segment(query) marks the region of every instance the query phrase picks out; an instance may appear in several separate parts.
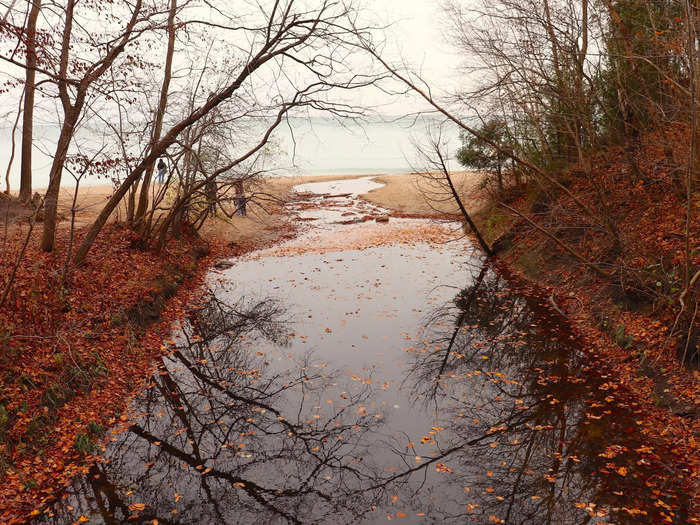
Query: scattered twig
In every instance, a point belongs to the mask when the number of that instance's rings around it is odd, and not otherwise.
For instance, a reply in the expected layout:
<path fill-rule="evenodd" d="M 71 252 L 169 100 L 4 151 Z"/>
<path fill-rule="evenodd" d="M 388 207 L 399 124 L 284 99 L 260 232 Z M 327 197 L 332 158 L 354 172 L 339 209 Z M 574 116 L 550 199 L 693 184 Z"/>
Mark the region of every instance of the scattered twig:
<path fill-rule="evenodd" d="M 566 317 L 566 313 L 562 310 L 560 308 L 557 304 L 554 298 L 554 293 L 553 291 L 549 297 L 549 301 L 552 306 L 555 310 L 557 312 L 564 317 Z"/>

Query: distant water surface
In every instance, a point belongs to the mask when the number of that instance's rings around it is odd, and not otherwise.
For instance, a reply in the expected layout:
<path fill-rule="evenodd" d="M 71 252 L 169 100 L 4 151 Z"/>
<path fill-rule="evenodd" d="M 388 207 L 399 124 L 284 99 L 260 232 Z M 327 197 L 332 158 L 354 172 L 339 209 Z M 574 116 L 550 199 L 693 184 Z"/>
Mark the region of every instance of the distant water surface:
<path fill-rule="evenodd" d="M 288 123 L 280 127 L 276 132 L 271 143 L 274 159 L 270 166 L 272 174 L 280 176 L 327 174 L 332 175 L 398 173 L 406 173 L 422 167 L 416 163 L 413 141 L 426 139 L 425 123 L 404 119 L 378 119 L 360 124 L 325 118 L 291 118 Z M 45 188 L 48 184 L 48 176 L 59 133 L 58 126 L 34 126 L 33 188 Z M 11 154 L 11 127 L 1 127 L 0 132 L 0 188 L 5 189 L 5 175 Z M 82 130 L 74 142 L 74 146 L 80 146 L 83 150 L 98 149 L 108 136 L 99 132 Z M 10 174 L 10 184 L 13 191 L 19 187 L 21 129 L 17 129 L 15 138 L 16 146 L 14 161 Z M 109 183 L 109 179 L 87 176 L 81 180 L 81 185 L 96 185 Z M 454 127 L 447 136 L 451 139 L 451 148 L 456 149 L 458 133 Z M 72 186 L 74 182 L 70 174 L 64 171 L 63 186 Z"/>

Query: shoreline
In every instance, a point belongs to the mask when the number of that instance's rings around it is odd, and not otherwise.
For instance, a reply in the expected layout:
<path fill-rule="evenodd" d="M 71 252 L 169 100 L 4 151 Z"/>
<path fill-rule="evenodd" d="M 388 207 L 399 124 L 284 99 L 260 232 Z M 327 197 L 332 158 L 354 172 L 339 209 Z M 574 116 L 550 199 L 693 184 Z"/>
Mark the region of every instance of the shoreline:
<path fill-rule="evenodd" d="M 235 243 L 246 242 L 261 238 L 267 240 L 274 240 L 276 228 L 287 230 L 289 221 L 279 204 L 288 200 L 293 187 L 302 184 L 356 179 L 369 177 L 385 185 L 359 196 L 364 200 L 387 209 L 393 216 L 436 218 L 459 213 L 457 207 L 445 203 L 432 207 L 425 203 L 420 187 L 421 175 L 413 173 L 357 173 L 340 175 L 329 174 L 317 175 L 303 175 L 284 177 L 270 177 L 264 180 L 260 190 L 279 199 L 279 203 L 252 206 L 248 216 L 236 216 L 229 220 L 221 218 L 207 220 L 202 229 L 203 236 L 210 240 L 217 239 Z M 79 230 L 91 224 L 115 190 L 111 184 L 80 185 L 76 202 L 75 229 Z M 63 186 L 59 195 L 59 231 L 70 227 L 74 194 L 74 188 Z M 453 174 L 462 192 L 471 196 L 478 194 L 478 185 L 481 179 L 476 172 L 457 171 Z M 112 213 L 110 222 L 123 220 L 126 210 L 124 200 Z M 471 199 L 470 213 L 482 207 L 482 199 L 478 196 Z M 19 209 L 19 213 L 29 217 L 30 213 Z M 33 190 L 41 194 L 41 188 Z"/>
<path fill-rule="evenodd" d="M 341 180 L 366 177 L 378 177 L 407 175 L 411 175 L 414 173 L 392 172 L 387 172 L 373 173 L 363 172 L 361 173 L 331 174 L 325 173 L 300 175 L 278 176 L 264 177 L 264 180 L 273 181 L 282 181 L 303 179 L 303 182 L 315 182 L 315 179 L 326 180 Z M 97 188 L 111 189 L 115 187 L 107 182 L 102 182 L 94 183 L 84 182 L 80 184 L 80 189 Z M 41 186 L 32 188 L 32 193 L 37 192 L 41 193 L 47 191 L 47 186 Z M 74 191 L 74 185 L 61 185 L 61 191 Z M 11 189 L 11 195 L 15 195 L 19 189 Z"/>

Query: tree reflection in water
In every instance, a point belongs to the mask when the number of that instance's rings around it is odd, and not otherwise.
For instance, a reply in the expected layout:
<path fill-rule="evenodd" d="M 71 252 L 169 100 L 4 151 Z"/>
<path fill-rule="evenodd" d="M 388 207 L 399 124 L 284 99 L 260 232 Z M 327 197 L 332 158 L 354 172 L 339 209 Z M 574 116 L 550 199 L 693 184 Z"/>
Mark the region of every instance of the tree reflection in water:
<path fill-rule="evenodd" d="M 501 522 L 511 524 L 645 523 L 686 522 L 687 500 L 679 499 L 671 461 L 642 437 L 634 420 L 636 406 L 628 402 L 624 389 L 610 382 L 606 366 L 583 354 L 557 317 L 545 309 L 537 296 L 516 294 L 488 266 L 476 270 L 470 286 L 460 291 L 450 303 L 435 309 L 426 319 L 401 389 L 393 394 L 418 400 L 406 416 L 373 413 L 383 387 L 351 379 L 308 356 L 286 355 L 288 327 L 284 307 L 272 300 L 225 305 L 212 294 L 206 304 L 191 316 L 178 337 L 176 351 L 162 362 L 148 390 L 133 403 L 140 414 L 138 422 L 108 445 L 104 462 L 93 465 L 88 476 L 74 482 L 70 495 L 54 508 L 53 523 L 65 523 L 85 514 L 105 523 L 135 522 L 184 523 L 364 523 L 386 521 L 387 515 L 407 523 Z M 426 435 L 410 435 L 405 417 L 425 421 Z M 280 357 L 264 351 L 274 347 L 283 349 Z M 403 338 L 394 351 L 405 356 Z"/>
<path fill-rule="evenodd" d="M 451 304 L 438 308 L 428 318 L 425 331 L 426 349 L 417 353 L 408 380 L 417 396 L 439 413 L 449 431 L 441 433 L 440 453 L 432 459 L 432 464 L 443 463 L 450 472 L 441 485 L 442 502 L 431 510 L 431 517 L 448 521 L 470 516 L 480 522 L 500 522 L 511 524 L 638 523 L 686 523 L 688 502 L 682 487 L 675 486 L 673 473 L 653 448 L 644 442 L 634 420 L 635 405 L 625 403 L 625 391 L 607 380 L 609 369 L 582 353 L 558 316 L 547 308 L 542 296 L 512 294 L 504 280 L 485 266 L 479 269 L 471 286 L 460 291 Z M 444 513 L 444 494 L 459 494 L 451 508 L 460 507 L 465 511 L 459 515 Z M 446 490 L 445 482 L 456 486 L 457 490 Z M 424 464 L 413 471 L 433 467 Z"/>
<path fill-rule="evenodd" d="M 170 523 L 254 523 L 282 521 L 297 523 L 321 520 L 329 514 L 350 522 L 373 504 L 375 491 L 358 493 L 354 489 L 378 477 L 366 460 L 367 434 L 381 421 L 360 408 L 370 394 L 369 388 L 341 394 L 343 399 L 326 400 L 335 378 L 333 373 L 313 366 L 307 361 L 289 364 L 289 370 L 277 371 L 253 350 L 255 340 L 269 340 L 284 345 L 287 331 L 282 307 L 271 300 L 227 306 L 211 295 L 207 305 L 193 314 L 178 338 L 177 350 L 164 361 L 152 379 L 152 386 L 135 402 L 140 414 L 139 421 L 107 447 L 105 463 L 93 465 L 88 476 L 73 487 L 74 495 L 57 507 L 55 521 L 64 524 L 68 515 L 92 515 L 112 524 L 126 521 Z"/>

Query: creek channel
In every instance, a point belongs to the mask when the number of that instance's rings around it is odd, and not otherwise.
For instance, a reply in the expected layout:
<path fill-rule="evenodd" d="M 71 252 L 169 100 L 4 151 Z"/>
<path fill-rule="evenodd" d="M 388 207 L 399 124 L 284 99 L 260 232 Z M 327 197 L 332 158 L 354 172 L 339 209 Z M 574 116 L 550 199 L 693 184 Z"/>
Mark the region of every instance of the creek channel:
<path fill-rule="evenodd" d="M 284 523 L 448 523 L 567 524 L 592 523 L 686 523 L 689 503 L 666 468 L 665 452 L 647 439 L 635 418 L 638 408 L 604 364 L 579 345 L 566 324 L 539 295 L 489 267 L 455 224 L 392 218 L 387 222 L 353 220 L 386 213 L 356 197 L 378 185 L 369 179 L 299 186 L 303 196 L 290 205 L 308 230 L 284 244 L 231 261 L 232 267 L 210 273 L 205 300 L 178 325 L 170 343 L 172 354 L 163 358 L 145 390 L 130 403 L 134 422 L 127 428 L 110 430 L 101 456 L 40 521 L 50 523 Z"/>

